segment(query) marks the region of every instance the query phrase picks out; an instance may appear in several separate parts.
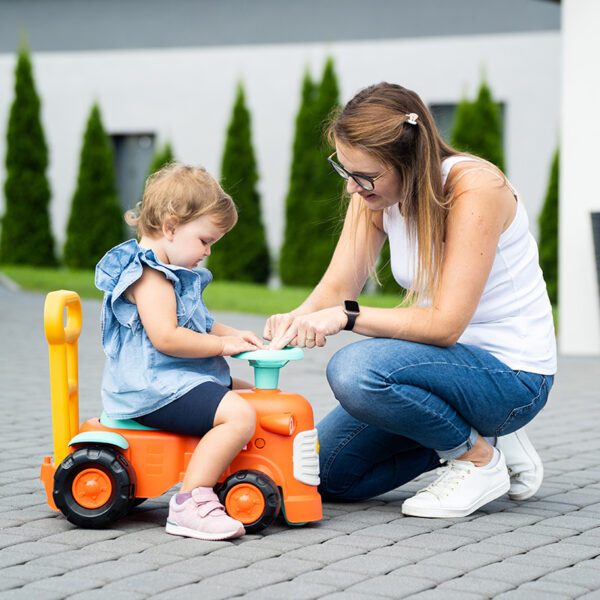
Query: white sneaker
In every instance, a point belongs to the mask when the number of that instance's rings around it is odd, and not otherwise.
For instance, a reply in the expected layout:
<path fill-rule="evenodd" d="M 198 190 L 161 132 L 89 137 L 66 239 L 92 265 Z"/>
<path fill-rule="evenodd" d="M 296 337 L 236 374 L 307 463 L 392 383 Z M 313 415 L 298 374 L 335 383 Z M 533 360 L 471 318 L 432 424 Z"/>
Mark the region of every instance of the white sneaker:
<path fill-rule="evenodd" d="M 542 461 L 529 439 L 524 429 L 520 429 L 514 433 L 497 438 L 496 446 L 505 456 L 511 483 L 509 493 L 510 498 L 517 501 L 528 499 L 536 493 L 541 485 L 544 473 Z"/>
<path fill-rule="evenodd" d="M 500 451 L 500 456 L 496 466 L 489 468 L 477 467 L 471 462 L 462 460 L 452 459 L 436 471 L 440 475 L 434 482 L 403 503 L 401 512 L 406 515 L 425 517 L 461 517 L 469 515 L 482 506 L 505 494 L 509 490 L 510 480 L 504 457 Z"/>

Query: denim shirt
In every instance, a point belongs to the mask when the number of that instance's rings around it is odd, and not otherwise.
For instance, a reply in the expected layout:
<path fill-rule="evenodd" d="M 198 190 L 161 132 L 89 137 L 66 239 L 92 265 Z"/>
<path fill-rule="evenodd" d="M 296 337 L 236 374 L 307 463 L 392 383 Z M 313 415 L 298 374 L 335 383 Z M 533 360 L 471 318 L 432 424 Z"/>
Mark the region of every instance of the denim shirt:
<path fill-rule="evenodd" d="M 138 417 L 154 411 L 180 397 L 201 383 L 212 381 L 228 386 L 230 382 L 229 367 L 224 358 L 219 356 L 204 358 L 178 358 L 159 352 L 151 343 L 142 325 L 136 305 L 126 300 L 125 291 L 142 276 L 143 264 L 162 273 L 172 283 L 175 293 L 178 325 L 200 333 L 209 333 L 215 323 L 202 300 L 202 292 L 213 278 L 208 269 L 200 268 L 192 270 L 159 262 L 153 251 L 141 248 L 135 240 L 129 240 L 111 249 L 96 266 L 95 284 L 104 294 L 101 316 L 102 343 L 106 359 L 102 383 L 102 398 L 105 411 L 110 418 L 121 419 Z"/>

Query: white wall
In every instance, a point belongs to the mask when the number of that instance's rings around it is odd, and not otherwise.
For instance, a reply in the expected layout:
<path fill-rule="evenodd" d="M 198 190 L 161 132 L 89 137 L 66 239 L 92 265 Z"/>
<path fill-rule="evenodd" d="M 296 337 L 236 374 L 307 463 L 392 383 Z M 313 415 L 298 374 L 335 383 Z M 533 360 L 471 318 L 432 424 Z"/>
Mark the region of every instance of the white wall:
<path fill-rule="evenodd" d="M 295 115 L 298 107 L 302 75 L 306 66 L 319 78 L 328 53 L 334 57 L 344 102 L 362 87 L 383 80 L 400 83 L 419 92 L 426 103 L 456 103 L 465 93 L 473 97 L 479 85 L 483 68 L 495 98 L 506 103 L 506 138 L 507 172 L 519 190 L 529 211 L 532 231 L 537 232 L 536 220 L 545 194 L 551 160 L 558 139 L 560 34 L 555 32 L 319 44 L 297 44 L 160 50 L 62 53 L 38 53 L 33 56 L 36 83 L 43 102 L 42 120 L 51 150 L 49 175 L 53 194 L 51 217 L 56 238 L 63 241 L 70 201 L 75 187 L 83 130 L 92 102 L 98 99 L 108 133 L 157 132 L 159 140 L 170 139 L 179 160 L 203 165 L 217 176 L 237 79 L 243 78 L 253 121 L 253 136 L 261 179 L 259 186 L 270 247 L 278 253 L 283 231 L 284 200 L 287 189 Z M 0 158 L 5 156 L 5 129 L 13 93 L 14 55 L 0 55 Z M 4 181 L 4 161 L 0 165 L 0 180 Z"/>
<path fill-rule="evenodd" d="M 600 296 L 597 285 L 590 215 L 591 211 L 600 211 L 599 166 L 598 140 L 600 136 L 600 77 L 599 73 L 600 55 L 600 37 L 597 32 L 600 21 L 600 3 L 596 0 L 562 0 L 563 53 L 562 136 L 560 184 L 560 255 L 559 266 L 560 288 L 560 351 L 564 354 L 600 354 Z"/>

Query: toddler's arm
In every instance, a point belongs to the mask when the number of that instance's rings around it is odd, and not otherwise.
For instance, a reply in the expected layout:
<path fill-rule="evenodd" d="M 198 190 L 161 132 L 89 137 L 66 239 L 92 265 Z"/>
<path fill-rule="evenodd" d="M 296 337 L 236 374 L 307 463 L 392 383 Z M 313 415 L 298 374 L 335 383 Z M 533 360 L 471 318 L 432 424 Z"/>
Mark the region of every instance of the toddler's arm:
<path fill-rule="evenodd" d="M 163 274 L 144 265 L 143 276 L 129 288 L 127 297 L 137 305 L 141 322 L 151 342 L 158 351 L 169 355 L 184 358 L 203 358 L 222 355 L 229 355 L 256 349 L 256 345 L 238 336 L 223 336 L 199 333 L 187 328 L 177 326 L 176 299 L 173 287 Z"/>

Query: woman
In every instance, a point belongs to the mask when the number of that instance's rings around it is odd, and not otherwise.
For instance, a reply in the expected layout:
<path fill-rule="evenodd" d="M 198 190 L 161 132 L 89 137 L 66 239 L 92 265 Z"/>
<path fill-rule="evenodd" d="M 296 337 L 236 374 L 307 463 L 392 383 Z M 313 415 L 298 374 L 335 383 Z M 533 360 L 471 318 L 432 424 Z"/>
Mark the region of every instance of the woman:
<path fill-rule="evenodd" d="M 472 155 L 461 154 L 442 142 L 432 117 L 417 94 L 398 85 L 383 83 L 361 90 L 330 124 L 329 135 L 337 150 L 329 159 L 336 172 L 346 179 L 350 200 L 341 236 L 325 275 L 304 303 L 290 313 L 269 317 L 263 335 L 274 349 L 289 343 L 309 348 L 324 345 L 327 337 L 347 328 L 368 337 L 339 350 L 328 364 L 327 377 L 339 404 L 318 426 L 321 448 L 321 491 L 325 499 L 356 501 L 389 491 L 442 463 L 437 480 L 403 503 L 403 514 L 427 517 L 464 517 L 507 492 L 518 501 L 532 496 L 541 484 L 544 467 L 522 428 L 544 407 L 556 370 L 556 349 L 551 308 L 539 264 L 536 244 L 528 229 L 527 215 L 516 191 L 496 167 Z M 404 302 L 396 308 L 359 307 L 356 302 L 387 236 L 389 240 L 392 271 L 397 282 L 408 291 Z"/>

